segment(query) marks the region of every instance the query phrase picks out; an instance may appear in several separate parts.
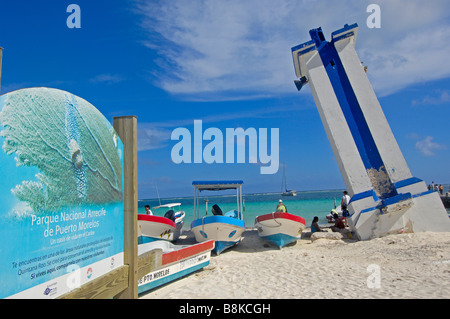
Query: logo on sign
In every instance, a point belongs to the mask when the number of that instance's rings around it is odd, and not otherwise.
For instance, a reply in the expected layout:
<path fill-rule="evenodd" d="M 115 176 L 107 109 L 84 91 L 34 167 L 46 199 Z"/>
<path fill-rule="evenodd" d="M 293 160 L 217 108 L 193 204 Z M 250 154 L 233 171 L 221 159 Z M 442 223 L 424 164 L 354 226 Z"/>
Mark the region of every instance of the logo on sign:
<path fill-rule="evenodd" d="M 91 267 L 89 267 L 87 271 L 87 278 L 90 279 L 92 275 L 93 271 Z"/>
<path fill-rule="evenodd" d="M 51 296 L 56 294 L 57 293 L 57 289 L 56 284 L 58 283 L 54 283 L 52 284 L 47 286 L 47 288 L 45 289 L 43 294 L 46 296 Z"/>

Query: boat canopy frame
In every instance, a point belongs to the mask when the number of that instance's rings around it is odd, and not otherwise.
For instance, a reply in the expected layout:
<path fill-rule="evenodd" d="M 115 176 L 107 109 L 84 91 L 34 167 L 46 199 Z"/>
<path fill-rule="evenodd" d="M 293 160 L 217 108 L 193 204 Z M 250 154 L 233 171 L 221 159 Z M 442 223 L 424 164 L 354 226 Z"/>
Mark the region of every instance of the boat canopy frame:
<path fill-rule="evenodd" d="M 152 209 L 167 208 L 179 207 L 181 208 L 182 203 L 169 203 L 167 204 L 160 205 L 158 206 L 152 207 Z"/>
<path fill-rule="evenodd" d="M 199 212 L 200 208 L 199 199 L 200 192 L 207 190 L 208 191 L 219 191 L 231 189 L 236 189 L 236 198 L 237 210 L 242 220 L 244 219 L 243 214 L 243 201 L 242 188 L 243 180 L 222 180 L 220 181 L 193 181 L 192 184 L 194 187 L 194 218 L 197 219 L 199 218 Z"/>

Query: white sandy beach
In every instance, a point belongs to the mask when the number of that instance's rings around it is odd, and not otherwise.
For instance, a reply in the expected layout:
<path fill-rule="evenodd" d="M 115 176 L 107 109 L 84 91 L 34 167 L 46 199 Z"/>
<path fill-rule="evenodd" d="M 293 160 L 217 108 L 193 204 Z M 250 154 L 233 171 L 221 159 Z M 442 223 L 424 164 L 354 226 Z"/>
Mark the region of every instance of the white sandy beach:
<path fill-rule="evenodd" d="M 195 299 L 224 298 L 249 299 L 270 299 L 347 298 L 450 298 L 450 233 L 438 233 L 430 232 L 393 235 L 368 241 L 336 240 L 320 239 L 313 242 L 309 239 L 302 239 L 280 250 L 257 236 L 257 231 L 248 229 L 241 243 L 218 256 L 212 255 L 210 264 L 201 271 L 140 296 L 140 299 L 169 298 Z M 377 265 L 380 275 L 377 281 Z"/>

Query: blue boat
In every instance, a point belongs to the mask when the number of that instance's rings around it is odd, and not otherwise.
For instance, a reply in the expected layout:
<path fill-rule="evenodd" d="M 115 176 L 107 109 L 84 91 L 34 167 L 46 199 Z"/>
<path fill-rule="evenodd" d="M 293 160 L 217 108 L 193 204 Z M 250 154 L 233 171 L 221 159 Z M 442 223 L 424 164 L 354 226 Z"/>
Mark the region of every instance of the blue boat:
<path fill-rule="evenodd" d="M 194 203 L 194 214 L 196 219 L 191 224 L 191 229 L 195 236 L 196 242 L 201 242 L 209 240 L 215 240 L 215 245 L 213 251 L 218 255 L 223 251 L 239 243 L 241 239 L 242 234 L 245 230 L 245 225 L 242 212 L 243 208 L 242 191 L 242 187 L 243 181 L 234 181 L 194 181 L 193 184 L 195 190 Z M 199 194 L 203 191 L 220 191 L 230 189 L 236 189 L 237 205 L 237 209 L 228 212 L 224 214 L 218 205 L 213 205 L 212 210 L 213 215 L 207 216 L 199 217 Z"/>

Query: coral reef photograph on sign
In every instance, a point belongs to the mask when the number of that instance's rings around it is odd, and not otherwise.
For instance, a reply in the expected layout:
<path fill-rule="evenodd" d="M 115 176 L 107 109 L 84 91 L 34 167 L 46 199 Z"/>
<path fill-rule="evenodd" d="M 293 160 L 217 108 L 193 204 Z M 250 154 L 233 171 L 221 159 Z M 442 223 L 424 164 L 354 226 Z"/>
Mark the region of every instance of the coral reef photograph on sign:
<path fill-rule="evenodd" d="M 7 155 L 14 155 L 17 166 L 35 167 L 39 170 L 34 180 L 24 180 L 11 191 L 20 200 L 27 203 L 34 212 L 48 211 L 75 204 L 90 203 L 102 203 L 122 201 L 122 175 L 120 161 L 117 149 L 117 136 L 109 123 L 103 119 L 103 115 L 85 100 L 60 90 L 44 88 L 31 88 L 8 93 L 1 106 L 0 123 L 4 129 L 0 132 L 0 136 L 4 138 L 2 149 Z"/>

